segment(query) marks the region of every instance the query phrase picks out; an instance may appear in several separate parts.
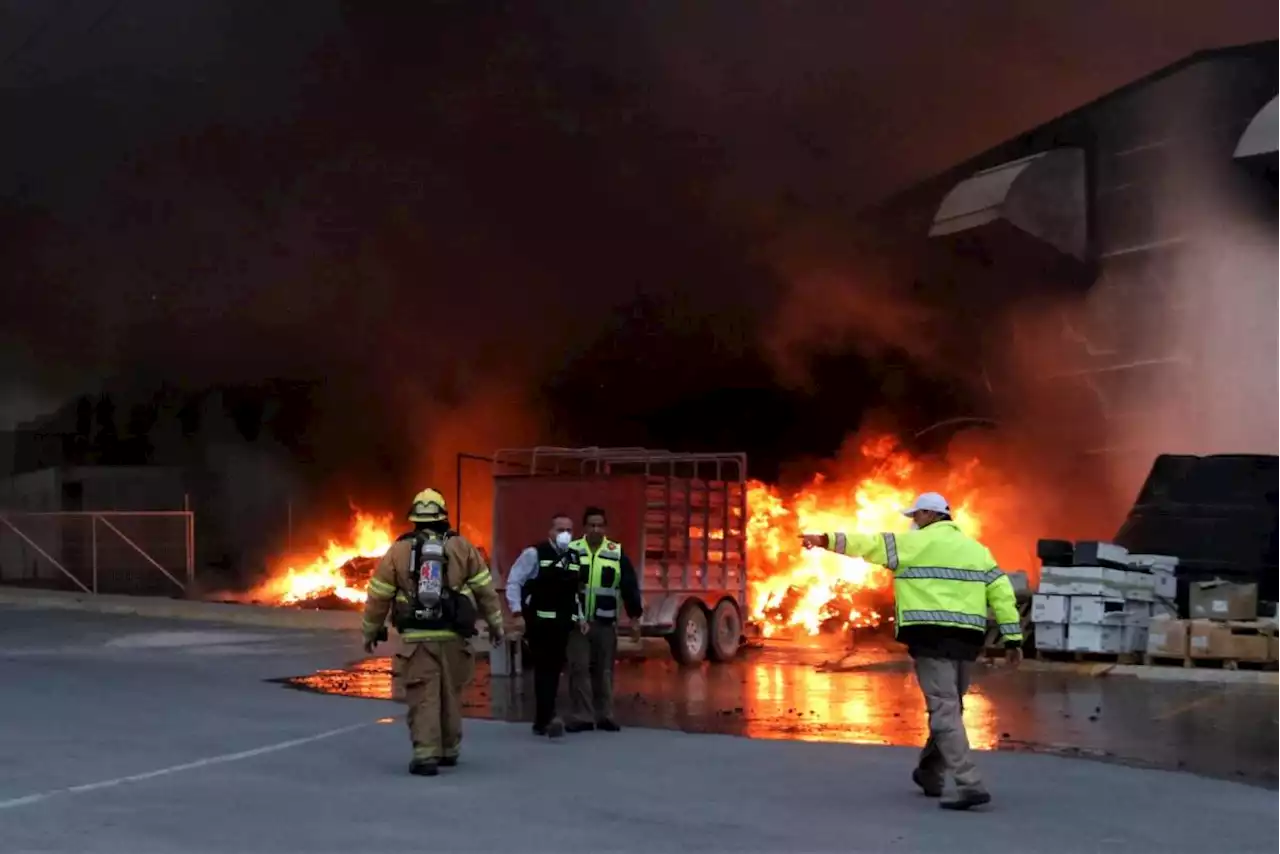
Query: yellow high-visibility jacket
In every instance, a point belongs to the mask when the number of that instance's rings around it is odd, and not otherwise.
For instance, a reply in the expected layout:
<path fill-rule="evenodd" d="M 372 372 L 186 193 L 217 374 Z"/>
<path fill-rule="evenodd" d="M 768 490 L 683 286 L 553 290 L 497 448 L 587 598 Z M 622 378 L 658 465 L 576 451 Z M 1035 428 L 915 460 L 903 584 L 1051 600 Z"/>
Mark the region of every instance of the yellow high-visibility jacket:
<path fill-rule="evenodd" d="M 910 626 L 940 626 L 973 630 L 985 633 L 989 609 L 994 611 L 1002 640 L 1009 644 L 1021 643 L 1023 637 L 1012 584 L 985 546 L 964 534 L 953 521 L 938 521 L 922 529 L 896 534 L 890 533 L 868 534 L 833 532 L 827 534 L 829 550 L 883 566 L 894 573 L 895 611 L 895 632 Z"/>

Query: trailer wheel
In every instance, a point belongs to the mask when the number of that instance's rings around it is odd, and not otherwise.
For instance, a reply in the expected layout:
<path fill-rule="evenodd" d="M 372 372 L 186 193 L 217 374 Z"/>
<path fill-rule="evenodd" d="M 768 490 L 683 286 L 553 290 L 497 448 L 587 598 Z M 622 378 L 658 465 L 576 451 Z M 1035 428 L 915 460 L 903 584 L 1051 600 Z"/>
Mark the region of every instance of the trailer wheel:
<path fill-rule="evenodd" d="M 709 636 L 707 616 L 701 604 L 695 601 L 688 601 L 681 608 L 677 616 L 674 631 L 668 638 L 673 656 L 682 665 L 698 665 L 706 658 L 710 640 Z"/>
<path fill-rule="evenodd" d="M 717 604 L 711 616 L 708 655 L 713 662 L 730 662 L 737 654 L 742 633 L 742 622 L 738 606 L 731 600 L 726 599 Z"/>

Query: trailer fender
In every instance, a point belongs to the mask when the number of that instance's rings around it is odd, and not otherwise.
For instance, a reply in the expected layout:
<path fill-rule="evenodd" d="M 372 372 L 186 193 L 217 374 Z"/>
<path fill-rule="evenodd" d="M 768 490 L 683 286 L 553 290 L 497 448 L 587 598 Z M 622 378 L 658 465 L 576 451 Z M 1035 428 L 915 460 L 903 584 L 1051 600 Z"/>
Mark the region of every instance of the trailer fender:
<path fill-rule="evenodd" d="M 650 608 L 653 614 L 652 623 L 656 626 L 668 630 L 673 627 L 680 608 L 684 602 L 693 597 L 686 595 L 666 595 L 656 601 Z"/>

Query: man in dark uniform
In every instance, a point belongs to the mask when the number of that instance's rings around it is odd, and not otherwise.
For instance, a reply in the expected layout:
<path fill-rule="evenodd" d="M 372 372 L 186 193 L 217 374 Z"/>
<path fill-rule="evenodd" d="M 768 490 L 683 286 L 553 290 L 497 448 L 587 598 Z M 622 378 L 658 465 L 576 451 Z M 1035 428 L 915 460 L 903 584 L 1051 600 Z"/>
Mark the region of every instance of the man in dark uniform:
<path fill-rule="evenodd" d="M 558 738 L 565 733 L 564 723 L 554 714 L 560 676 L 565 664 L 568 639 L 576 624 L 581 618 L 578 595 L 579 582 L 577 566 L 568 550 L 572 537 L 572 521 L 566 514 L 557 513 L 552 518 L 548 538 L 524 550 L 512 566 L 507 579 L 506 598 L 515 618 L 515 631 L 526 635 L 529 642 L 535 681 L 535 712 L 533 730 L 535 734 Z"/>

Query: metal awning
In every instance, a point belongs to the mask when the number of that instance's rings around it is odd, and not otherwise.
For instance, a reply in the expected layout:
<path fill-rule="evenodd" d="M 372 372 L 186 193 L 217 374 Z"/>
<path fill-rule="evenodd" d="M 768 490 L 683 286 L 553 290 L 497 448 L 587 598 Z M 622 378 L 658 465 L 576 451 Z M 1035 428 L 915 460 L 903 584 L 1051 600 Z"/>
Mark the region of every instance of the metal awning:
<path fill-rule="evenodd" d="M 1058 148 L 983 170 L 956 185 L 943 199 L 934 217 L 929 233 L 932 238 L 956 234 L 1002 220 L 1065 253 L 1083 259 L 1087 252 L 1085 159 L 1083 150 L 1076 148 Z"/>
<path fill-rule="evenodd" d="M 1264 155 L 1276 155 L 1278 148 L 1280 109 L 1278 105 L 1279 96 L 1273 98 L 1259 110 L 1240 137 L 1234 153 L 1234 159 L 1241 159 Z"/>

